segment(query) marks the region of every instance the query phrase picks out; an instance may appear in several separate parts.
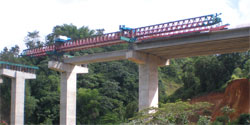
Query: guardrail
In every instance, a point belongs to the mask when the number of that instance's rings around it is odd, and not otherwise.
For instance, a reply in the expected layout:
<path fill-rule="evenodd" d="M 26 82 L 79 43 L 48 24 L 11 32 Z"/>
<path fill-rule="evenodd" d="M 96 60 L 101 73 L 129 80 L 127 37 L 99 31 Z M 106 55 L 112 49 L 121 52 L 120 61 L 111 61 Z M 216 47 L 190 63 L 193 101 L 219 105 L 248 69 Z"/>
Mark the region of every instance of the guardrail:
<path fill-rule="evenodd" d="M 5 69 L 16 70 L 17 71 L 31 73 L 35 73 L 35 71 L 39 69 L 38 67 L 25 65 L 21 64 L 17 64 L 3 61 L 0 61 L 0 69 Z"/>

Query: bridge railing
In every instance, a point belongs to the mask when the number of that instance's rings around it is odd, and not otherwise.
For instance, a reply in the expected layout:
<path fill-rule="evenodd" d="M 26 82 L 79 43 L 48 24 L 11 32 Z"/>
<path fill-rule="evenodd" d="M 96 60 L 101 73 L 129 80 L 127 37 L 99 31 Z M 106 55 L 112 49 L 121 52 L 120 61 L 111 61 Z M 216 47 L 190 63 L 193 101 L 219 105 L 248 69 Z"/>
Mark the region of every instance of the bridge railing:
<path fill-rule="evenodd" d="M 12 63 L 3 61 L 0 61 L 0 69 L 8 69 L 17 71 L 31 73 L 35 74 L 35 71 L 38 70 L 38 67 L 25 65 Z"/>

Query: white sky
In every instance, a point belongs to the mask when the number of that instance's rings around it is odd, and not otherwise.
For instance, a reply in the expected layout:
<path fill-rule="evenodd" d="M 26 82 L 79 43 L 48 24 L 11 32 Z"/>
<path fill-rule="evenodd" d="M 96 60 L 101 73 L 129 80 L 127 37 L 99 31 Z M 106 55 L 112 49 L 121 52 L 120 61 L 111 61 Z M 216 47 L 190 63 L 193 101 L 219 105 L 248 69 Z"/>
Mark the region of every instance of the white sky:
<path fill-rule="evenodd" d="M 19 46 L 22 50 L 27 48 L 24 43 L 24 39 L 28 32 L 36 30 L 40 32 L 40 36 L 44 38 L 47 34 L 51 33 L 54 26 L 71 23 L 79 27 L 83 26 L 87 26 L 91 29 L 98 29 L 105 28 L 105 33 L 119 31 L 119 25 L 124 25 L 133 28 L 150 25 L 188 18 L 210 14 L 217 13 L 222 13 L 221 16 L 224 24 L 229 23 L 233 27 L 242 24 L 250 24 L 250 0 L 0 0 L 0 52 L 5 47 L 11 48 L 15 45 Z"/>

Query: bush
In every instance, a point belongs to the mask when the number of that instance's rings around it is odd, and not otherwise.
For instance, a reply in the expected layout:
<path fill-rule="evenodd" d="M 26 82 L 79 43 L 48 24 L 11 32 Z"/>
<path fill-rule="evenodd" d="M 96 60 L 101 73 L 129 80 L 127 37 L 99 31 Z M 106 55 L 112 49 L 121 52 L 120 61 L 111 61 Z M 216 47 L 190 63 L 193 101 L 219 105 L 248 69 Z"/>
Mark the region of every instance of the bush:
<path fill-rule="evenodd" d="M 210 123 L 211 117 L 209 116 L 200 116 L 198 121 L 197 124 L 198 125 L 209 125 Z"/>
<path fill-rule="evenodd" d="M 218 121 L 215 121 L 211 124 L 214 125 L 225 125 L 223 123 Z"/>
<path fill-rule="evenodd" d="M 229 117 L 224 116 L 220 116 L 216 118 L 215 122 L 219 123 L 218 122 L 225 124 L 227 123 L 229 119 L 227 118 Z"/>
<path fill-rule="evenodd" d="M 249 125 L 250 123 L 250 114 L 241 114 L 238 119 L 237 122 L 237 124 L 244 125 Z"/>
<path fill-rule="evenodd" d="M 142 110 L 134 117 L 129 120 L 131 120 L 130 124 L 179 124 L 188 124 L 189 122 L 188 118 L 192 115 L 203 109 L 203 110 L 208 108 L 212 105 L 210 103 L 204 102 L 200 102 L 193 104 L 188 103 L 190 102 L 184 102 L 179 100 L 174 103 L 170 103 L 162 104 L 163 105 L 159 108 L 150 108 Z"/>

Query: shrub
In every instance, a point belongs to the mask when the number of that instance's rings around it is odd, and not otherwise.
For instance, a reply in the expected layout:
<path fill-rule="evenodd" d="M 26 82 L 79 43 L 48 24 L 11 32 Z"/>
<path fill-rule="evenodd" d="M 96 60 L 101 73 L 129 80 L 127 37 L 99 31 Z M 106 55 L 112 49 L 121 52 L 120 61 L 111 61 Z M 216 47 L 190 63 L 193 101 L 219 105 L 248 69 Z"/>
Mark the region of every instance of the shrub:
<path fill-rule="evenodd" d="M 198 125 L 209 125 L 211 121 L 210 122 L 211 118 L 210 116 L 200 116 L 198 121 L 197 124 Z"/>
<path fill-rule="evenodd" d="M 249 125 L 250 123 L 250 114 L 241 114 L 238 119 L 237 122 L 237 124 L 244 125 Z"/>
<path fill-rule="evenodd" d="M 224 116 L 219 116 L 217 117 L 216 118 L 215 123 L 217 123 L 226 124 L 228 121 L 229 120 L 228 117 Z"/>
<path fill-rule="evenodd" d="M 158 108 L 153 108 L 145 109 L 139 112 L 136 116 L 132 118 L 130 123 L 133 124 L 188 124 L 189 122 L 188 118 L 192 115 L 194 115 L 196 112 L 209 107 L 212 105 L 206 102 L 199 102 L 194 104 L 190 104 L 189 102 L 178 101 L 174 103 L 167 103 L 162 105 L 162 107 Z"/>

